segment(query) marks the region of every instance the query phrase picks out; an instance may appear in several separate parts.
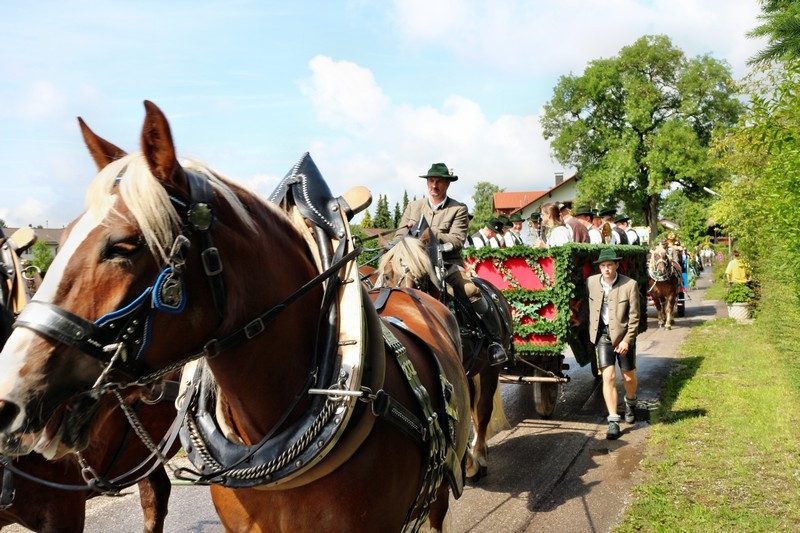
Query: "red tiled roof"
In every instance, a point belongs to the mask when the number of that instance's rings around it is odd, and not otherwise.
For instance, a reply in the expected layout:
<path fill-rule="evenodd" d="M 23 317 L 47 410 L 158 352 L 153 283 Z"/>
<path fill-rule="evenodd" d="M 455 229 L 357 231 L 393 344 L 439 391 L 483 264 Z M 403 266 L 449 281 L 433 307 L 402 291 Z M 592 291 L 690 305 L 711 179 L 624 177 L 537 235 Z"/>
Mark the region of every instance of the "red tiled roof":
<path fill-rule="evenodd" d="M 511 210 L 512 212 L 523 208 L 542 196 L 547 191 L 528 191 L 524 192 L 498 192 L 493 194 L 493 210 L 500 211 Z"/>
<path fill-rule="evenodd" d="M 509 192 L 498 192 L 493 194 L 493 210 L 498 211 L 505 212 L 509 214 L 522 209 L 530 204 L 570 182 L 576 178 L 576 174 L 564 179 L 553 187 L 545 191 Z"/>

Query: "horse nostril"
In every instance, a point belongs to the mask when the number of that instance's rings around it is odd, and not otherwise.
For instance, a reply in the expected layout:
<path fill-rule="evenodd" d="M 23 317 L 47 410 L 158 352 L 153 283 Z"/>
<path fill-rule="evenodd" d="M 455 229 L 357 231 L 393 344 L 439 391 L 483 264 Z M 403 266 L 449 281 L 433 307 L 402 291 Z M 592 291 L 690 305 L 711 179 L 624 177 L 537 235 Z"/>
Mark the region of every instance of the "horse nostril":
<path fill-rule="evenodd" d="M 20 412 L 20 408 L 14 403 L 4 400 L 0 400 L 0 431 L 5 431 L 15 420 Z"/>

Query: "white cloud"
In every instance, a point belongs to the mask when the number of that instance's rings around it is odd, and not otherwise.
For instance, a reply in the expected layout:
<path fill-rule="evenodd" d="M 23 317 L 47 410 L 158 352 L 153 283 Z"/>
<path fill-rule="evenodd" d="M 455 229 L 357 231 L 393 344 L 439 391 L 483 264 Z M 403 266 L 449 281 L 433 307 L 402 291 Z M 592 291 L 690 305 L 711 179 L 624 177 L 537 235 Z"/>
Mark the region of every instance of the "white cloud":
<path fill-rule="evenodd" d="M 436 2 L 425 0 L 395 0 L 394 7 L 396 28 L 409 47 L 440 46 L 450 51 L 464 63 L 485 65 L 510 72 L 521 71 L 533 74 L 564 74 L 581 72 L 589 61 L 599 58 L 616 56 L 621 48 L 648 34 L 667 34 L 689 57 L 709 53 L 720 59 L 728 59 L 738 77 L 744 73 L 744 62 L 761 44 L 757 41 L 743 39 L 744 34 L 752 28 L 760 9 L 758 3 L 752 0 L 656 0 L 649 2 L 630 0 L 610 0 L 603 2 L 580 0 L 561 0 L 557 2 L 529 2 L 522 0 L 497 0 L 490 2 L 475 0 L 451 0 Z"/>
<path fill-rule="evenodd" d="M 450 95 L 439 106 L 429 105 L 415 107 L 405 103 L 393 104 L 383 97 L 383 93 L 368 70 L 350 63 L 316 58 L 310 65 L 313 74 L 304 84 L 304 92 L 315 105 L 319 119 L 329 125 L 343 124 L 347 117 L 356 117 L 359 128 L 341 127 L 350 134 L 333 142 L 318 139 L 311 151 L 326 176 L 334 176 L 345 188 L 363 183 L 372 188 L 374 195 L 387 194 L 391 203 L 402 200 L 403 190 L 408 191 L 409 197 L 424 195 L 424 182 L 418 178 L 433 162 L 446 162 L 461 177 L 452 190 L 454 197 L 468 202 L 477 182 L 484 181 L 500 184 L 510 190 L 536 190 L 552 186 L 551 174 L 541 170 L 554 168 L 543 141 L 538 115 L 516 116 L 507 115 L 490 122 L 477 102 L 456 94 Z M 379 101 L 380 105 L 367 105 L 354 113 L 352 99 L 329 98 L 341 87 L 361 87 L 360 95 L 367 103 Z M 336 70 L 336 75 L 318 76 L 320 64 L 328 74 Z"/>
<path fill-rule="evenodd" d="M 309 97 L 317 112 L 319 120 L 326 125 L 351 131 L 355 128 L 370 128 L 374 123 L 374 117 L 379 116 L 388 104 L 388 99 L 382 92 L 371 71 L 348 61 L 333 61 L 330 57 L 318 56 L 310 61 L 309 66 L 312 72 L 312 79 L 307 83 L 301 83 L 301 91 Z"/>

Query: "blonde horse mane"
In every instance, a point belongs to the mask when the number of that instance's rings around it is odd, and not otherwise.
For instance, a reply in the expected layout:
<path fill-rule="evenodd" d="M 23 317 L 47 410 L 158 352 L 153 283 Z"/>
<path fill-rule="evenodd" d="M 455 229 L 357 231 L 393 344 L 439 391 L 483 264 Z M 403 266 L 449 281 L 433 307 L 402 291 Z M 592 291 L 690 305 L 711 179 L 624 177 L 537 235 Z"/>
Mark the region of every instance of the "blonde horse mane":
<path fill-rule="evenodd" d="M 128 222 L 137 224 L 148 247 L 156 258 L 166 263 L 175 236 L 181 229 L 181 220 L 166 191 L 152 174 L 142 153 L 138 152 L 123 157 L 109 164 L 99 172 L 87 191 L 86 198 L 86 208 L 99 220 L 103 220 L 109 215 L 122 217 L 122 214 L 114 209 L 114 202 L 118 196 L 129 209 L 131 218 Z M 242 222 L 255 234 L 256 226 L 239 199 L 230 187 L 230 180 L 197 161 L 187 160 L 182 162 L 183 168 L 206 176 L 214 189 L 225 198 Z"/>
<path fill-rule="evenodd" d="M 427 276 L 436 287 L 440 289 L 438 277 L 423 242 L 416 238 L 405 236 L 398 239 L 392 247 L 382 255 L 378 268 L 379 275 L 378 277 L 379 283 L 383 284 L 384 276 L 394 272 L 393 282 L 397 283 L 404 272 L 416 279 L 421 279 Z"/>

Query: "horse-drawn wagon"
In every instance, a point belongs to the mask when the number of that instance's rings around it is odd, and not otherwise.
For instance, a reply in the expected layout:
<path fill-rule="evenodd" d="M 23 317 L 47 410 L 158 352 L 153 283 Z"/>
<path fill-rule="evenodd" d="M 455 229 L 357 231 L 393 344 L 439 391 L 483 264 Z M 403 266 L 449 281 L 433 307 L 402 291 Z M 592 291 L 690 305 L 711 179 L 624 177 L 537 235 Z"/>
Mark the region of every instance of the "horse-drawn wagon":
<path fill-rule="evenodd" d="M 489 281 L 501 290 L 512 308 L 514 327 L 514 339 L 515 363 L 508 366 L 502 377 L 504 382 L 532 383 L 535 409 L 542 418 L 551 416 L 557 403 L 560 386 L 570 380 L 564 373 L 564 351 L 569 345 L 579 366 L 590 365 L 596 376 L 595 358 L 592 353 L 588 333 L 588 311 L 585 304 L 585 278 L 598 271 L 594 263 L 604 245 L 569 244 L 562 247 L 543 249 L 522 246 L 504 249 L 469 249 L 465 251 L 468 270 L 473 275 Z M 641 289 L 642 310 L 646 309 L 647 267 L 646 258 L 647 250 L 640 246 L 614 246 L 620 260 L 619 272 L 637 280 Z M 646 320 L 640 321 L 640 331 L 646 330 Z"/>

